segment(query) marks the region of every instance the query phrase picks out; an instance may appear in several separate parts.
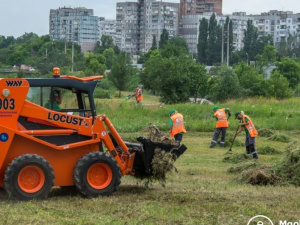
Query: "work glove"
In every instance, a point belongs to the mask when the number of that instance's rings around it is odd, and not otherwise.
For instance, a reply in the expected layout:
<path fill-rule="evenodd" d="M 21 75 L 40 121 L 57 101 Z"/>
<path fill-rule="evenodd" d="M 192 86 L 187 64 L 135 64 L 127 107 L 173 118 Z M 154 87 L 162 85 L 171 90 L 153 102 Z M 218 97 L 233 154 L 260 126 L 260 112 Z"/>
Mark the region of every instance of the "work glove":
<path fill-rule="evenodd" d="M 231 116 L 231 113 L 229 111 L 228 114 L 228 120 Z"/>

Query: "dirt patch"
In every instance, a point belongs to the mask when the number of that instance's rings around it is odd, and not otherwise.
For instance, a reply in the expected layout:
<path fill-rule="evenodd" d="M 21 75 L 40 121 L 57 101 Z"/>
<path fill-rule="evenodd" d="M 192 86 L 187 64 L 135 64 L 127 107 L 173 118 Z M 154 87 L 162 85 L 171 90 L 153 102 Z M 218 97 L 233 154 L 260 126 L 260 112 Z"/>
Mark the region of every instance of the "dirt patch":
<path fill-rule="evenodd" d="M 234 164 L 242 162 L 253 159 L 253 157 L 244 153 L 243 154 L 239 153 L 233 153 L 235 154 L 226 155 L 223 160 L 223 162 L 230 163 L 234 163 Z"/>
<path fill-rule="evenodd" d="M 273 135 L 269 138 L 268 139 L 268 140 L 281 142 L 288 143 L 292 141 L 293 140 L 289 137 L 285 135 L 275 135 L 277 134 Z"/>
<path fill-rule="evenodd" d="M 259 129 L 258 131 L 258 135 L 261 137 L 270 137 L 274 135 L 275 133 L 275 131 L 270 129 Z"/>
<path fill-rule="evenodd" d="M 265 155 L 272 155 L 281 154 L 281 151 L 275 149 L 271 147 L 267 146 L 268 147 L 257 148 L 257 150 L 258 154 Z"/>

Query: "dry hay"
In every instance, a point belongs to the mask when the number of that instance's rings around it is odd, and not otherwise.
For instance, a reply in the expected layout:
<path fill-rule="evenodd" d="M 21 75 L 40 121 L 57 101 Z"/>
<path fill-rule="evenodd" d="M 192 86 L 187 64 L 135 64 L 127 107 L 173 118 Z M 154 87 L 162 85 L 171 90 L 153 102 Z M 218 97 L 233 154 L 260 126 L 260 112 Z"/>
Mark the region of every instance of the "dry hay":
<path fill-rule="evenodd" d="M 230 163 L 234 163 L 234 164 L 242 162 L 249 160 L 253 158 L 252 156 L 245 153 L 233 153 L 235 154 L 228 155 L 224 157 L 223 162 Z"/>
<path fill-rule="evenodd" d="M 275 149 L 271 147 L 267 146 L 268 147 L 257 148 L 257 150 L 258 154 L 265 155 L 272 155 L 281 154 L 281 151 Z"/>
<path fill-rule="evenodd" d="M 277 165 L 276 170 L 276 174 L 286 181 L 286 182 L 291 183 L 295 185 L 300 186 L 300 148 L 297 144 L 297 148 L 287 151 L 281 162 Z"/>
<path fill-rule="evenodd" d="M 275 131 L 270 129 L 259 129 L 258 131 L 258 135 L 261 137 L 270 137 L 275 134 Z"/>
<path fill-rule="evenodd" d="M 273 141 L 277 141 L 287 143 L 292 141 L 293 140 L 289 137 L 285 135 L 274 135 L 269 138 L 267 139 Z"/>
<path fill-rule="evenodd" d="M 260 164 L 257 162 L 249 161 L 251 162 L 245 162 L 241 163 L 236 166 L 230 167 L 227 171 L 227 172 L 232 173 L 239 173 L 243 171 L 247 170 L 251 168 L 257 168 Z"/>
<path fill-rule="evenodd" d="M 238 176 L 237 180 L 241 182 L 253 185 L 258 185 L 262 186 L 269 185 L 277 185 L 281 183 L 281 178 L 276 175 L 275 174 L 270 167 L 265 166 L 259 168 L 249 169 L 241 173 L 240 176 Z"/>
<path fill-rule="evenodd" d="M 149 133 L 145 135 L 146 137 L 147 138 L 154 142 L 160 142 L 166 144 L 170 144 L 175 145 L 177 144 L 175 140 L 164 135 L 164 133 L 159 130 L 154 124 L 150 123 L 147 127 L 143 129 L 143 136 L 145 132 L 147 132 Z"/>

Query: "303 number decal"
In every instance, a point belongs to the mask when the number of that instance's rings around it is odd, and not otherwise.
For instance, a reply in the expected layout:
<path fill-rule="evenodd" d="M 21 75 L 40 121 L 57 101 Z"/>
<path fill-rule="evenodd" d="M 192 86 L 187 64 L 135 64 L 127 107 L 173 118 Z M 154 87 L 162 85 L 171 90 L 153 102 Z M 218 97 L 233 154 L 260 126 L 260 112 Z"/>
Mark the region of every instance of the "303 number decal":
<path fill-rule="evenodd" d="M 6 99 L 8 98 L 2 99 L 0 97 L 0 111 L 1 109 L 8 110 L 14 110 L 15 108 L 15 99 L 11 98 L 12 99 Z"/>

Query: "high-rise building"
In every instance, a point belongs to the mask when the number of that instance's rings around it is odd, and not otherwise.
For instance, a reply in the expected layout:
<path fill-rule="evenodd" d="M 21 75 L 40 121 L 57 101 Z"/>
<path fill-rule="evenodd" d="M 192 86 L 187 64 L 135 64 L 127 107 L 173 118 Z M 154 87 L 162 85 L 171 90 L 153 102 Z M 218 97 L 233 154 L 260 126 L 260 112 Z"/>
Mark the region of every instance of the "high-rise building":
<path fill-rule="evenodd" d="M 116 16 L 116 44 L 121 50 L 125 51 L 131 55 L 137 55 L 140 51 L 144 51 L 142 42 L 143 38 L 141 34 L 141 29 L 143 29 L 142 25 L 141 16 L 143 10 L 138 2 L 123 2 L 121 3 L 117 3 Z"/>
<path fill-rule="evenodd" d="M 136 2 L 127 2 L 117 3 L 116 21 L 116 43 L 120 49 L 125 51 L 131 55 L 138 55 L 146 52 L 152 47 L 153 35 L 155 35 L 158 44 L 163 29 L 167 30 L 170 37 L 178 36 L 178 11 L 179 3 L 174 3 L 164 2 L 153 0 L 139 0 Z"/>
<path fill-rule="evenodd" d="M 218 15 L 222 15 L 222 0 L 180 0 L 180 5 L 179 18 L 182 18 L 183 16 L 192 15 L 197 15 L 209 12 L 213 12 L 217 14 Z"/>
<path fill-rule="evenodd" d="M 113 40 L 115 44 L 116 42 L 116 20 L 108 19 L 107 21 L 105 18 L 101 17 L 99 19 L 99 38 L 101 41 L 101 37 L 104 35 L 112 37 Z"/>
<path fill-rule="evenodd" d="M 212 14 L 211 12 L 209 13 L 204 13 L 200 15 L 191 15 L 185 16 L 181 19 L 180 28 L 181 32 L 180 36 L 184 38 L 187 42 L 189 49 L 191 53 L 197 53 L 197 46 L 198 42 L 199 32 L 200 21 L 205 18 L 209 21 Z M 216 19 L 218 23 L 222 26 L 224 26 L 227 16 L 232 20 L 233 26 L 233 45 L 235 50 L 240 50 L 243 46 L 244 31 L 247 27 L 247 21 L 251 18 L 245 14 L 247 13 L 241 12 L 237 12 L 230 15 L 216 15 Z"/>
<path fill-rule="evenodd" d="M 93 9 L 81 8 L 68 8 L 65 7 L 57 9 L 50 9 L 49 26 L 49 33 L 51 40 L 59 40 L 69 42 L 74 42 L 80 45 L 82 52 L 94 49 L 99 38 L 98 29 L 98 17 L 93 15 Z"/>
<path fill-rule="evenodd" d="M 145 22 L 145 52 L 149 51 L 152 46 L 153 40 L 153 36 L 156 36 L 157 44 L 159 43 L 160 38 L 163 28 L 167 30 L 169 34 L 169 38 L 173 37 L 178 36 L 178 16 L 179 4 L 175 3 L 156 1 L 147 1 L 146 5 Z"/>
<path fill-rule="evenodd" d="M 253 21 L 253 25 L 257 27 L 260 36 L 265 35 L 270 35 L 273 37 L 274 45 L 277 46 L 283 40 L 287 41 L 288 35 L 293 35 L 296 39 L 299 44 L 300 42 L 300 37 L 299 39 L 300 31 L 300 13 L 295 14 L 291 11 L 283 11 L 271 10 L 271 11 L 263 13 L 259 15 L 252 15 L 250 16 Z"/>

